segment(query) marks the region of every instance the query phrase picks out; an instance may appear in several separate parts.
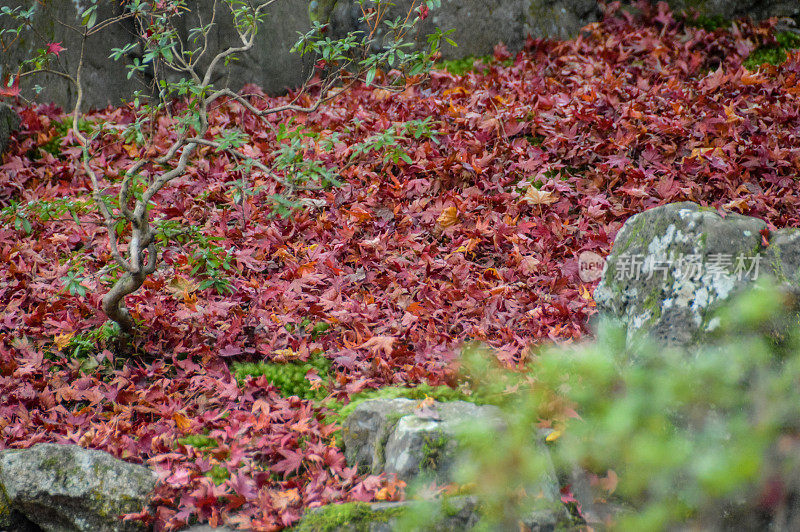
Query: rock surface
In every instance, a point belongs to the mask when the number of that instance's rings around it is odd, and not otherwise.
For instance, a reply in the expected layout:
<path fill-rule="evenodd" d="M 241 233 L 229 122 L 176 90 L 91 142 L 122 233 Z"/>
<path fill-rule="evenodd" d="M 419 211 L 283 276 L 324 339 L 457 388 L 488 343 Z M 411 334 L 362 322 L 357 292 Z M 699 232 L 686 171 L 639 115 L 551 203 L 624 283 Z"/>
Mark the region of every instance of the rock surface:
<path fill-rule="evenodd" d="M 683 202 L 654 208 L 635 215 L 626 221 L 616 238 L 600 283 L 595 290 L 594 297 L 600 312 L 620 319 L 627 324 L 629 340 L 642 331 L 648 331 L 658 340 L 671 345 L 691 344 L 701 330 L 709 327 L 708 318 L 712 304 L 728 297 L 736 288 L 749 282 L 752 278 L 744 278 L 748 267 L 759 261 L 762 251 L 760 232 L 767 227 L 762 220 L 732 214 L 723 220 L 714 210 L 704 209 L 693 203 Z M 734 267 L 740 259 L 743 266 L 738 270 Z M 753 272 L 748 277 L 757 276 L 760 272 Z"/>
<path fill-rule="evenodd" d="M 9 105 L 0 102 L 0 155 L 4 152 L 8 146 L 12 134 L 17 131 L 21 123 L 20 117 L 13 110 Z"/>
<path fill-rule="evenodd" d="M 768 272 L 782 282 L 794 286 L 800 287 L 800 230 L 792 228 L 786 228 L 769 233 L 769 245 L 765 253 L 764 260 Z"/>
<path fill-rule="evenodd" d="M 358 405 L 343 423 L 342 437 L 348 464 L 360 466 L 365 472 L 394 475 L 409 484 L 420 479 L 423 483 L 434 482 L 440 486 L 455 482 L 455 473 L 461 460 L 465 459 L 458 443 L 458 433 L 470 424 L 494 428 L 499 434 L 506 428 L 500 410 L 494 406 L 481 406 L 462 401 L 428 403 L 401 398 L 370 400 Z M 524 520 L 532 530 L 547 529 L 564 517 L 564 509 L 560 502 L 558 481 L 541 435 L 531 435 L 541 440 L 538 448 L 549 463 L 548 472 L 529 492 L 541 494 L 541 507 L 531 512 Z M 454 512 L 462 521 L 474 524 L 478 519 L 474 503 L 468 508 Z M 376 525 L 364 530 L 385 530 Z"/>
<path fill-rule="evenodd" d="M 383 471 L 409 483 L 419 475 L 426 475 L 440 485 L 453 482 L 454 478 L 453 472 L 459 458 L 457 438 L 459 430 L 470 424 L 495 427 L 498 432 L 503 431 L 503 422 L 498 409 L 493 406 L 478 406 L 472 403 L 460 401 L 437 403 L 424 409 L 416 409 L 412 414 L 403 416 L 397 421 L 386 442 L 384 450 L 384 464 Z"/>
<path fill-rule="evenodd" d="M 141 511 L 148 501 L 158 476 L 148 468 L 118 460 L 105 452 L 86 449 L 74 445 L 36 444 L 29 449 L 0 451 L 0 493 L 5 492 L 7 505 L 35 523 L 47 532 L 90 531 L 126 532 L 145 529 L 144 525 L 138 522 L 119 520 L 119 515 Z"/>
<path fill-rule="evenodd" d="M 456 440 L 458 429 L 468 423 L 479 423 L 497 427 L 498 432 L 502 430 L 503 425 L 499 410 L 493 406 L 478 406 L 471 403 L 460 401 L 437 403 L 419 408 L 420 402 L 407 399 L 378 399 L 366 401 L 355 408 L 343 424 L 342 435 L 346 458 L 349 464 L 359 466 L 366 471 L 376 474 L 384 472 L 396 475 L 398 479 L 410 482 L 422 474 L 441 484 L 452 482 L 452 470 L 458 454 Z"/>
<path fill-rule="evenodd" d="M 512 52 L 521 49 L 528 34 L 534 37 L 565 38 L 575 36 L 584 25 L 599 20 L 601 15 L 597 0 L 442 0 L 440 9 L 433 10 L 420 31 L 421 40 L 436 27 L 455 30 L 453 36 L 459 47 L 442 46 L 443 58 L 450 59 L 490 54 L 497 43 L 504 42 Z M 360 11 L 356 0 L 279 0 L 270 7 L 269 14 L 257 36 L 254 49 L 220 75 L 219 83 L 231 82 L 231 88 L 238 91 L 245 83 L 256 83 L 268 93 L 278 93 L 289 87 L 299 86 L 306 78 L 310 63 L 289 52 L 299 33 L 306 33 L 310 27 L 310 17 L 322 20 L 330 18 L 335 35 L 358 28 Z M 85 51 L 85 108 L 120 104 L 120 99 L 131 99 L 133 91 L 146 88 L 147 78 L 128 79 L 125 61 L 108 59 L 112 48 L 123 48 L 135 30 L 130 22 L 110 28 L 88 39 Z M 89 0 L 55 0 L 48 3 L 48 10 L 39 10 L 31 21 L 36 31 L 47 42 L 59 42 L 66 48 L 58 58 L 70 72 L 74 71 L 81 53 L 80 40 L 75 33 L 56 23 L 56 19 L 77 26 L 82 12 L 92 4 Z M 775 16 L 800 18 L 800 4 L 795 0 L 672 0 L 668 3 L 675 9 L 694 8 L 702 14 L 729 17 L 748 16 L 759 19 Z M 38 100 L 68 107 L 75 101 L 75 87 L 59 76 L 45 75 L 33 81 L 43 88 Z M 44 44 L 28 38 L 21 41 L 0 58 L 0 72 L 13 72 L 21 60 L 32 57 Z M 220 50 L 220 43 L 239 43 L 230 19 L 221 14 L 217 19 L 218 25 L 210 35 L 209 56 Z M 119 14 L 119 2 L 99 2 L 98 21 Z M 412 0 L 397 0 L 390 14 L 392 19 L 411 5 Z M 198 0 L 192 12 L 208 13 L 213 0 Z M 189 27 L 196 24 L 196 18 L 186 17 L 178 31 L 186 33 Z M 5 0 L 3 5 L 29 7 L 31 3 L 25 0 Z M 11 28 L 11 21 L 6 17 L 0 17 L 0 28 Z M 23 89 L 30 96 L 31 85 L 23 85 Z"/>
<path fill-rule="evenodd" d="M 767 276 L 792 285 L 800 284 L 800 229 L 784 229 L 768 234 L 766 223 L 759 219 L 729 213 L 724 218 L 712 209 L 703 208 L 694 203 L 682 202 L 654 208 L 631 217 L 617 235 L 602 278 L 594 293 L 594 298 L 601 313 L 617 318 L 627 325 L 629 341 L 644 331 L 665 345 L 692 345 L 717 326 L 712 316 L 720 304 L 761 277 Z M 764 245 L 768 236 L 769 246 Z"/>
<path fill-rule="evenodd" d="M 429 17 L 423 22 L 419 41 L 424 47 L 426 35 L 433 32 L 437 27 L 443 30 L 454 30 L 452 37 L 459 47 L 442 44 L 442 54 L 445 59 L 462 58 L 471 55 L 489 55 L 500 41 L 512 51 L 521 50 L 529 33 L 534 37 L 568 38 L 577 34 L 581 27 L 600 18 L 600 11 L 596 0 L 442 0 L 440 8 L 431 11 Z M 359 24 L 361 14 L 357 0 L 339 0 L 331 10 L 330 0 L 319 3 L 322 18 L 330 10 L 330 20 L 335 35 L 343 35 L 356 29 L 362 29 Z M 406 14 L 413 0 L 399 0 L 390 12 L 389 19 Z"/>
<path fill-rule="evenodd" d="M 765 19 L 771 17 L 785 17 L 800 18 L 800 3 L 795 0 L 771 0 L 767 1 L 761 0 L 669 0 L 669 4 L 673 10 L 678 11 L 685 9 L 694 9 L 702 14 L 710 16 L 718 15 L 726 18 L 749 17 L 755 20 Z"/>
<path fill-rule="evenodd" d="M 345 454 L 348 464 L 356 465 L 370 472 L 382 471 L 385 463 L 384 452 L 385 444 L 392 432 L 395 424 L 402 416 L 412 413 L 417 402 L 404 398 L 399 399 L 367 401 L 358 406 L 346 419 L 342 428 L 342 437 L 345 448 Z"/>
<path fill-rule="evenodd" d="M 219 69 L 215 84 L 230 82 L 231 89 L 238 90 L 248 82 L 256 83 L 267 93 L 279 93 L 290 87 L 299 86 L 306 78 L 308 70 L 299 56 L 290 52 L 290 48 L 297 40 L 299 32 L 306 33 L 310 27 L 308 16 L 308 0 L 279 0 L 270 7 L 266 18 L 257 35 L 254 48 L 227 69 Z M 83 110 L 120 104 L 121 99 L 131 100 L 134 90 L 148 90 L 149 78 L 136 75 L 128 79 L 127 60 L 116 61 L 109 58 L 112 48 L 122 48 L 130 41 L 135 29 L 131 20 L 111 26 L 88 39 L 84 50 L 85 64 L 83 75 L 85 88 Z M 59 42 L 66 49 L 59 54 L 59 60 L 70 73 L 74 73 L 81 55 L 80 37 L 74 32 L 54 21 L 58 20 L 80 27 L 80 14 L 93 3 L 88 0 L 52 0 L 46 10 L 39 8 L 32 20 L 33 28 L 44 41 L 28 38 L 22 39 L 6 53 L 0 56 L 0 72 L 14 72 L 21 60 L 35 56 L 36 50 L 43 47 L 43 42 Z M 67 108 L 75 104 L 76 88 L 68 81 L 56 75 L 42 75 L 27 83 L 23 81 L 21 89 L 29 96 L 33 96 L 32 87 L 37 83 L 44 89 L 35 99 L 42 102 L 52 102 Z M 231 17 L 222 2 L 218 2 L 217 25 L 209 36 L 210 47 L 207 56 L 222 50 L 222 45 L 242 45 L 234 30 Z M 192 15 L 182 18 L 183 27 L 175 28 L 185 35 L 189 28 L 198 24 L 197 13 L 203 13 L 206 24 L 214 0 L 198 0 L 192 3 Z M 98 22 L 121 13 L 120 2 L 98 2 Z M 3 6 L 28 8 L 33 4 L 27 0 L 3 0 Z M 12 27 L 10 17 L 0 16 L 0 29 Z"/>
<path fill-rule="evenodd" d="M 11 508 L 7 500 L 2 500 L 3 496 L 0 493 L 0 531 L 21 532 L 41 532 L 42 529 L 19 512 Z"/>

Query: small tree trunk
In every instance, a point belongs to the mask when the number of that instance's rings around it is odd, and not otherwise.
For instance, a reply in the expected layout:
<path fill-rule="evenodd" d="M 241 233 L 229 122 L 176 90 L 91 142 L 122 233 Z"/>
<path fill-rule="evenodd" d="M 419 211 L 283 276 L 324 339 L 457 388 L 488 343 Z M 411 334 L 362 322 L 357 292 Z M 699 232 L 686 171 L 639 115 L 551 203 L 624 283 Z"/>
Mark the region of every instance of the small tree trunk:
<path fill-rule="evenodd" d="M 108 293 L 103 297 L 102 304 L 102 309 L 108 318 L 117 323 L 123 332 L 130 334 L 134 331 L 136 325 L 128 310 L 125 305 L 124 298 L 139 289 L 142 285 L 147 275 L 143 273 L 135 274 L 125 273 L 114 285 Z"/>

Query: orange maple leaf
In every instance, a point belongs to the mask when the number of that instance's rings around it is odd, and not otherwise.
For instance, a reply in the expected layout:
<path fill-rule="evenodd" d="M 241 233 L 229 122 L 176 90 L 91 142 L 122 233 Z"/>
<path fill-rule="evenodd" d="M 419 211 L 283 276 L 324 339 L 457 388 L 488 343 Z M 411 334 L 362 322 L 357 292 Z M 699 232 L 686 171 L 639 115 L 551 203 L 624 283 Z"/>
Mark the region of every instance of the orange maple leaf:
<path fill-rule="evenodd" d="M 450 206 L 443 210 L 443 211 L 437 219 L 437 223 L 441 226 L 445 228 L 454 225 L 458 222 L 458 212 L 456 206 Z"/>
<path fill-rule="evenodd" d="M 172 417 L 180 431 L 185 433 L 190 430 L 192 425 L 191 421 L 188 417 L 183 414 L 179 413 L 175 413 Z"/>

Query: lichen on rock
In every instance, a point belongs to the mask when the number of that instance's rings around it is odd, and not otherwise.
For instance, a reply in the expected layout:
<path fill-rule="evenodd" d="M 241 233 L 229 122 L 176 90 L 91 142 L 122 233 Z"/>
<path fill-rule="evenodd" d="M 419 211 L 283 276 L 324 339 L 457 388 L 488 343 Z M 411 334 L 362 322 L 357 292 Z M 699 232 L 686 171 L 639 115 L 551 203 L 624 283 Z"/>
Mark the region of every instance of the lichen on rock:
<path fill-rule="evenodd" d="M 155 486 L 157 475 L 148 468 L 119 460 L 102 451 L 85 449 L 78 446 L 47 443 L 35 445 L 28 449 L 0 451 L 0 485 L 6 496 L 7 505 L 35 523 L 45 531 L 94 531 L 125 532 L 145 529 L 141 522 L 120 520 L 122 514 L 139 512 L 149 501 L 149 496 Z"/>
<path fill-rule="evenodd" d="M 765 246 L 764 239 L 768 232 L 766 223 L 760 219 L 729 213 L 723 217 L 715 210 L 689 202 L 681 202 L 651 209 L 631 217 L 619 232 L 594 296 L 599 312 L 626 323 L 629 343 L 644 332 L 666 345 L 690 345 L 697 342 L 717 324 L 712 316 L 720 304 L 761 277 L 767 276 L 796 285 L 800 282 L 800 231 L 791 228 L 771 233 L 769 246 Z"/>

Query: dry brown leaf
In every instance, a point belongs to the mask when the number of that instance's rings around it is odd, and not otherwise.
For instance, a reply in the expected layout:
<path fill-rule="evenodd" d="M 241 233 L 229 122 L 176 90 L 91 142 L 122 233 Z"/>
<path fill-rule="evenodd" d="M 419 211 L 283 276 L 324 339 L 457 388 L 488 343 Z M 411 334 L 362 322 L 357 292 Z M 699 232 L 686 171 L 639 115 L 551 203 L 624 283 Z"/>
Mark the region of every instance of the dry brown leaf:
<path fill-rule="evenodd" d="M 387 500 L 391 499 L 391 495 L 388 489 L 389 488 L 383 487 L 376 493 L 375 498 L 378 500 Z"/>
<path fill-rule="evenodd" d="M 607 476 L 599 479 L 599 483 L 602 489 L 606 491 L 610 494 L 614 493 L 618 484 L 618 475 L 612 470 L 608 470 Z"/>
<path fill-rule="evenodd" d="M 344 87 L 335 87 L 328 90 L 325 97 L 328 99 L 334 98 L 339 95 L 344 91 Z"/>
<path fill-rule="evenodd" d="M 520 266 L 522 270 L 526 275 L 530 275 L 536 272 L 538 267 L 541 262 L 540 260 L 532 256 L 524 256 L 520 262 Z"/>
<path fill-rule="evenodd" d="M 171 294 L 171 295 L 177 299 L 186 299 L 187 297 L 198 289 L 199 285 L 189 279 L 176 275 L 167 284 L 167 289 Z"/>
<path fill-rule="evenodd" d="M 382 352 L 387 356 L 391 355 L 393 349 L 393 345 L 397 338 L 390 336 L 374 336 L 359 346 L 359 348 L 368 348 L 375 354 Z"/>
<path fill-rule="evenodd" d="M 288 360 L 295 359 L 301 355 L 297 352 L 290 348 L 285 348 L 283 349 L 278 349 L 273 352 L 273 356 L 280 357 L 284 358 Z"/>
<path fill-rule="evenodd" d="M 557 201 L 557 199 L 552 192 L 539 190 L 532 186 L 530 186 L 527 190 L 523 200 L 532 205 L 549 205 Z"/>
<path fill-rule="evenodd" d="M 278 509 L 285 509 L 292 505 L 297 504 L 301 499 L 298 488 L 292 488 L 292 489 L 275 493 L 271 493 L 272 501 Z"/>
<path fill-rule="evenodd" d="M 392 96 L 392 92 L 388 90 L 379 88 L 372 91 L 372 95 L 373 99 L 380 101 L 384 100 Z"/>
<path fill-rule="evenodd" d="M 426 394 L 425 399 L 424 399 L 418 402 L 416 406 L 417 409 L 427 408 L 431 407 L 435 404 L 435 400 L 431 397 L 427 395 Z"/>
<path fill-rule="evenodd" d="M 703 156 L 710 157 L 714 156 L 719 157 L 723 157 L 724 153 L 722 149 L 718 147 L 706 147 L 702 148 L 695 148 L 693 149 L 690 157 L 694 158 L 696 157 Z"/>
<path fill-rule="evenodd" d="M 748 198 L 737 198 L 723 205 L 726 210 L 735 210 L 742 213 L 749 208 Z"/>
<path fill-rule="evenodd" d="M 137 146 L 129 144 L 125 144 L 124 143 L 123 148 L 129 157 L 134 158 L 138 158 L 139 154 L 139 149 Z"/>
<path fill-rule="evenodd" d="M 417 302 L 412 302 L 407 306 L 405 310 L 409 313 L 419 317 L 423 315 L 425 311 L 423 307 Z"/>

